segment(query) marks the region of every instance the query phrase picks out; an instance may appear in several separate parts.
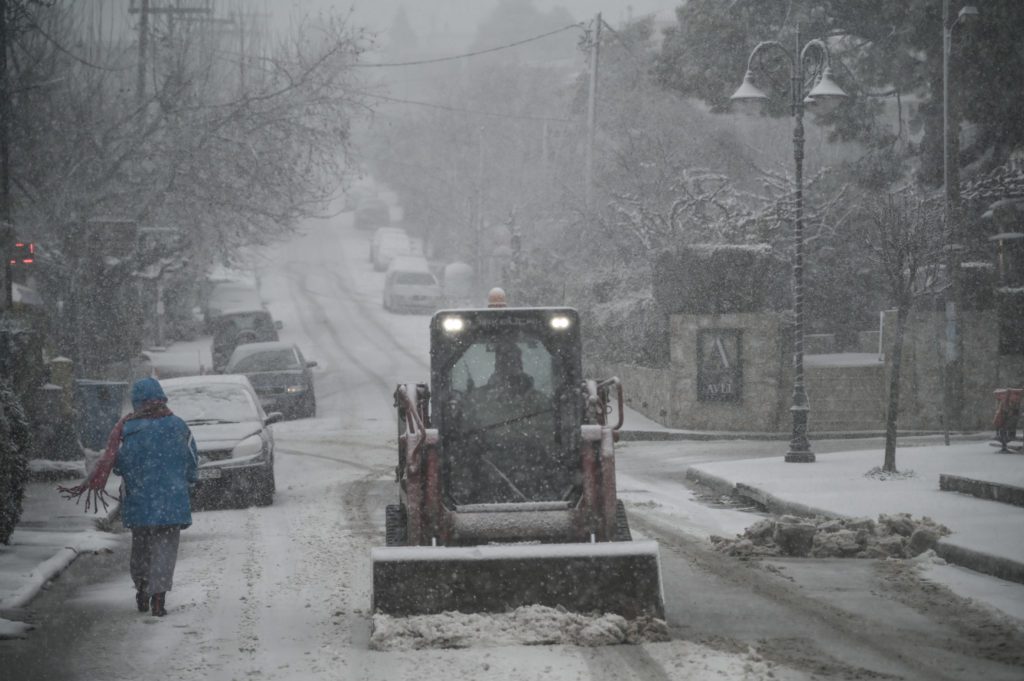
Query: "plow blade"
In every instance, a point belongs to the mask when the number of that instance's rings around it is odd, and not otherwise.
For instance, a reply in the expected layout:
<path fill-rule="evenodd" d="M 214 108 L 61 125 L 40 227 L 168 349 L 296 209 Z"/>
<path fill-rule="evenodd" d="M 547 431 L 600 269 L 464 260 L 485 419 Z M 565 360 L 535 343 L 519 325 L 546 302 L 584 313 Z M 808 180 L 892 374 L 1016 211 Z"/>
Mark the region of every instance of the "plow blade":
<path fill-rule="evenodd" d="M 615 613 L 630 619 L 644 615 L 665 618 L 657 543 L 652 541 L 602 543 L 491 545 L 471 547 L 393 547 L 373 549 L 373 608 L 380 613 L 403 616 L 458 611 L 466 613 L 487 612 L 505 612 L 524 605 L 561 606 L 570 611 L 584 613 Z"/>

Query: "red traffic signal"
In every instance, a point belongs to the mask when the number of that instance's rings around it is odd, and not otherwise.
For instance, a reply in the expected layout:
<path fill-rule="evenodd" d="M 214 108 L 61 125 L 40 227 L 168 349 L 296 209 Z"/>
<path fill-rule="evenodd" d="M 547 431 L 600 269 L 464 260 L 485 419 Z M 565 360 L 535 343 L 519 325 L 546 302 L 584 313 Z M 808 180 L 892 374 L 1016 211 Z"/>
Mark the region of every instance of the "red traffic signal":
<path fill-rule="evenodd" d="M 35 255 L 35 244 L 31 242 L 15 242 L 13 252 L 10 261 L 10 265 L 28 265 L 34 263 Z"/>

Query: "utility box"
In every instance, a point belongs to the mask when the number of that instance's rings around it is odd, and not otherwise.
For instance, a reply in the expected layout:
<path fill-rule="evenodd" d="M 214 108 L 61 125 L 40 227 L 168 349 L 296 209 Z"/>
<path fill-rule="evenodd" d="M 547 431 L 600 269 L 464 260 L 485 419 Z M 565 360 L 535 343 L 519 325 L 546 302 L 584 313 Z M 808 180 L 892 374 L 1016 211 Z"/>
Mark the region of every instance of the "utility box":
<path fill-rule="evenodd" d="M 75 381 L 75 401 L 77 409 L 77 429 L 80 440 L 84 447 L 98 451 L 104 450 L 110 432 L 121 417 L 127 397 L 128 382 L 81 379 Z"/>

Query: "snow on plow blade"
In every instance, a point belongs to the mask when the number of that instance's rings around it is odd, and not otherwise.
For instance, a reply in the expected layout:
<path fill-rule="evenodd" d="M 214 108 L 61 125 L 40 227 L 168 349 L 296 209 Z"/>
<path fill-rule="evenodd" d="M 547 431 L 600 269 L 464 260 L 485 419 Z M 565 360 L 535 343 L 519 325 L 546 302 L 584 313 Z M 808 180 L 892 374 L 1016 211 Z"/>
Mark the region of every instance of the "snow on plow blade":
<path fill-rule="evenodd" d="M 630 619 L 645 615 L 664 618 L 664 604 L 657 544 L 654 540 L 604 543 L 492 545 L 469 547 L 393 547 L 372 549 L 374 610 L 387 614 L 404 616 L 441 613 L 447 611 L 474 612 L 503 612 L 525 605 L 561 606 L 573 612 L 615 613 Z"/>

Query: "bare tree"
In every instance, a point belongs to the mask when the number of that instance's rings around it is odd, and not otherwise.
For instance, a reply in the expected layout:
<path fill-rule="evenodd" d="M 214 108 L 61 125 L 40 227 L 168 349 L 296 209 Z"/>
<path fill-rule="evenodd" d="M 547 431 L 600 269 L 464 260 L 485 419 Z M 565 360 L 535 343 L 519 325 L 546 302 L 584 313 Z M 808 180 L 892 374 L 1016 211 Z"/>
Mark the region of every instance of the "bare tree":
<path fill-rule="evenodd" d="M 926 291 L 930 271 L 939 265 L 941 252 L 942 218 L 941 203 L 935 199 L 926 197 L 911 189 L 904 189 L 879 198 L 865 210 L 865 242 L 871 257 L 883 273 L 888 290 L 896 309 L 896 324 L 892 346 L 886 418 L 886 437 L 883 471 L 896 472 L 896 444 L 900 391 L 900 379 L 903 341 L 907 323 L 916 296 Z"/>

